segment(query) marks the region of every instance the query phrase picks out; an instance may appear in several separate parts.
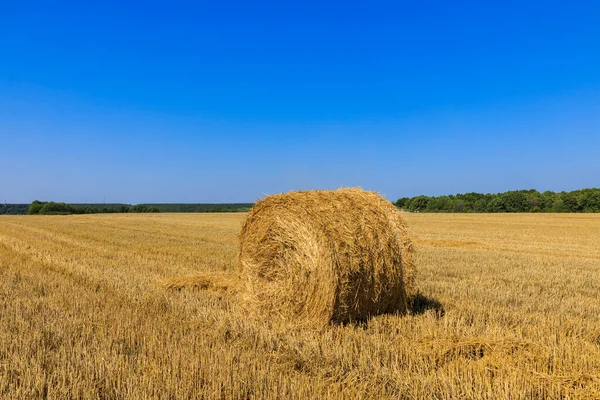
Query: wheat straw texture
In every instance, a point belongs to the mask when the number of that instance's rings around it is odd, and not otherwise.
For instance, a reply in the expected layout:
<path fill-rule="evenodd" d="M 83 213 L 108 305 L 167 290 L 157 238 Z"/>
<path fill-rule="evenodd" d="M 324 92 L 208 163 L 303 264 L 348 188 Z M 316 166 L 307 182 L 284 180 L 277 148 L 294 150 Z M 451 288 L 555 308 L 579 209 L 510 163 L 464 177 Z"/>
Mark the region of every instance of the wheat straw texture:
<path fill-rule="evenodd" d="M 364 320 L 371 316 L 386 313 L 406 313 L 410 296 L 414 291 L 414 268 L 411 256 L 412 246 L 399 213 L 393 205 L 375 193 L 353 188 L 334 191 L 303 191 L 269 196 L 258 202 L 251 211 L 241 231 L 239 260 L 247 287 L 245 299 L 249 311 L 259 316 L 282 317 L 286 320 L 304 325 L 322 326 L 330 322 L 341 323 Z"/>
<path fill-rule="evenodd" d="M 273 321 L 252 321 L 240 307 L 239 293 L 229 289 L 229 279 L 236 276 L 238 235 L 246 216 L 238 214 L 137 214 L 40 217 L 34 216 L 0 216 L 0 399 L 148 399 L 383 399 L 599 399 L 600 391 L 600 215 L 581 214 L 499 215 L 403 214 L 416 247 L 417 287 L 424 296 L 442 303 L 444 314 L 420 301 L 421 310 L 401 316 L 385 314 L 359 324 L 333 325 L 324 330 L 282 329 Z M 199 276 L 205 283 L 165 290 L 165 282 L 183 277 L 193 282 Z"/>

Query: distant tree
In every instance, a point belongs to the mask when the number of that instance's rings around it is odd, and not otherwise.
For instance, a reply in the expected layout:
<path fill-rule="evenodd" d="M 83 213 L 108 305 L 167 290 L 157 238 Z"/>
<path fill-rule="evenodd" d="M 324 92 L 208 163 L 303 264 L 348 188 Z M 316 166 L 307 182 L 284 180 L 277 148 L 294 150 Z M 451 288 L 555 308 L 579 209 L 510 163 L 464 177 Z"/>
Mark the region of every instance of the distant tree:
<path fill-rule="evenodd" d="M 528 210 L 537 212 L 541 211 L 541 195 L 538 191 L 534 190 L 530 190 L 527 194 L 526 192 L 527 208 Z"/>
<path fill-rule="evenodd" d="M 596 212 L 600 211 L 600 189 L 591 190 L 585 190 L 581 197 L 580 202 L 579 209 L 586 212 Z"/>
<path fill-rule="evenodd" d="M 559 199 L 561 200 L 558 211 L 563 212 L 574 212 L 579 211 L 579 203 L 576 195 L 570 192 L 561 192 L 559 195 Z"/>
<path fill-rule="evenodd" d="M 410 199 L 407 197 L 402 197 L 404 198 L 399 198 L 394 204 L 399 208 L 405 208 L 405 207 L 407 203 Z"/>
<path fill-rule="evenodd" d="M 487 212 L 494 213 L 506 212 L 507 210 L 506 206 L 501 196 L 494 196 L 488 203 L 487 208 Z"/>
<path fill-rule="evenodd" d="M 546 191 L 542 193 L 541 192 L 540 201 L 540 208 L 544 211 L 549 212 L 553 211 L 554 204 L 556 197 L 556 193 L 555 193 L 551 191 Z"/>
<path fill-rule="evenodd" d="M 437 197 L 433 197 L 428 200 L 427 204 L 426 211 L 431 212 L 448 212 L 453 211 L 453 201 L 447 196 L 441 196 Z"/>
<path fill-rule="evenodd" d="M 507 212 L 523 212 L 528 210 L 528 202 L 525 193 L 518 191 L 511 191 L 505 193 L 501 196 Z"/>
<path fill-rule="evenodd" d="M 60 202 L 59 203 L 51 201 L 44 204 L 39 211 L 39 214 L 72 214 L 77 212 L 77 209 L 73 206 Z"/>
<path fill-rule="evenodd" d="M 419 196 L 411 198 L 400 198 L 395 204 L 412 211 L 433 212 L 555 212 L 600 212 L 600 189 L 593 188 L 559 193 L 548 191 L 541 193 L 534 189 L 513 191 L 495 194 L 481 194 L 473 192 L 461 194 L 433 197 Z"/>
<path fill-rule="evenodd" d="M 483 213 L 488 211 L 488 207 L 489 201 L 486 197 L 482 197 L 475 202 L 474 209 L 475 212 Z"/>
<path fill-rule="evenodd" d="M 30 205 L 28 210 L 28 214 L 31 215 L 38 214 L 42 207 L 45 203 L 37 200 L 34 200 Z"/>
<path fill-rule="evenodd" d="M 454 203 L 454 211 L 458 212 L 462 212 L 465 211 L 466 202 L 462 199 L 457 199 Z"/>
<path fill-rule="evenodd" d="M 160 209 L 156 207 L 151 207 L 146 205 L 140 204 L 136 205 L 129 208 L 129 212 L 138 213 L 156 213 L 160 212 Z"/>
<path fill-rule="evenodd" d="M 422 195 L 414 198 L 409 202 L 408 207 L 411 211 L 421 211 L 426 209 L 428 204 L 429 198 L 426 196 Z"/>
<path fill-rule="evenodd" d="M 475 210 L 475 206 L 476 202 L 486 196 L 481 194 L 473 192 L 470 192 L 465 194 L 460 196 L 460 197 L 464 202 L 465 203 L 463 209 L 466 211 L 471 211 Z"/>

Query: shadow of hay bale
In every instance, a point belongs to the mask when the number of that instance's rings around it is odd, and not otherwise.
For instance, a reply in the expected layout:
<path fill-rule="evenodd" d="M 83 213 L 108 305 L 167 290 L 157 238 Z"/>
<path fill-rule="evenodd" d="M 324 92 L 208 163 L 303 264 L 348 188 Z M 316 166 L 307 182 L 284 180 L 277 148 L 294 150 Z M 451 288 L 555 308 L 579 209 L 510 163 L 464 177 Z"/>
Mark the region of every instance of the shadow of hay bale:
<path fill-rule="evenodd" d="M 432 309 L 438 317 L 443 317 L 445 314 L 445 310 L 441 302 L 434 298 L 425 295 L 419 292 L 412 300 L 411 304 L 409 306 L 410 313 L 413 315 L 420 315 Z"/>
<path fill-rule="evenodd" d="M 435 318 L 442 318 L 445 314 L 445 309 L 441 302 L 432 297 L 429 297 L 419 292 L 408 302 L 408 315 L 416 316 L 424 314 L 429 311 L 432 311 Z M 386 315 L 391 316 L 402 316 L 406 314 L 400 306 L 397 310 L 390 310 L 389 312 L 372 315 L 365 319 L 333 323 L 333 325 L 342 326 L 350 326 L 361 327 L 364 329 L 368 329 L 372 320 Z"/>

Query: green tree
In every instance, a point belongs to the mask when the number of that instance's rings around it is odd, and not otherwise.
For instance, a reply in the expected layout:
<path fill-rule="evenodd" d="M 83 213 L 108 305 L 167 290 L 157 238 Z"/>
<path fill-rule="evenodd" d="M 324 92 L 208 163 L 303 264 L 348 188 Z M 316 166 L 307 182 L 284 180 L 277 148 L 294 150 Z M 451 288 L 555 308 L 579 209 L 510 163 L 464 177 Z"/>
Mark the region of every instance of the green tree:
<path fill-rule="evenodd" d="M 483 212 L 487 212 L 488 209 L 489 199 L 485 197 L 482 197 L 476 201 L 474 207 L 474 211 L 477 212 L 481 213 Z"/>
<path fill-rule="evenodd" d="M 421 211 L 426 209 L 428 204 L 429 198 L 426 196 L 422 195 L 414 198 L 409 202 L 408 207 L 411 211 Z"/>
<path fill-rule="evenodd" d="M 577 198 L 574 193 L 568 192 L 562 192 L 558 195 L 561 201 L 558 211 L 565 212 L 577 212 L 579 207 L 579 203 Z"/>
<path fill-rule="evenodd" d="M 40 211 L 42 207 L 45 203 L 37 200 L 34 200 L 30 205 L 28 210 L 28 214 L 30 215 L 39 214 Z"/>
<path fill-rule="evenodd" d="M 600 211 L 600 189 L 587 189 L 583 190 L 579 199 L 579 203 L 578 210 L 586 212 L 596 212 Z"/>
<path fill-rule="evenodd" d="M 465 211 L 466 203 L 463 199 L 458 199 L 454 201 L 454 211 L 459 212 L 463 212 Z"/>
<path fill-rule="evenodd" d="M 437 197 L 433 197 L 428 200 L 426 209 L 425 210 L 429 212 L 448 212 L 453 211 L 453 201 L 447 196 L 441 196 Z"/>
<path fill-rule="evenodd" d="M 528 203 L 526 195 L 521 191 L 510 191 L 505 193 L 501 196 L 507 212 L 523 212 L 528 210 Z"/>
<path fill-rule="evenodd" d="M 56 214 L 72 214 L 77 211 L 75 207 L 61 202 L 58 203 L 51 201 L 44 204 L 39 211 L 39 214 L 49 214 L 47 215 Z"/>
<path fill-rule="evenodd" d="M 494 196 L 488 203 L 487 207 L 487 211 L 493 213 L 507 212 L 506 206 L 501 196 Z"/>
<path fill-rule="evenodd" d="M 527 203 L 527 208 L 529 211 L 533 211 L 537 212 L 541 211 L 541 206 L 542 202 L 541 195 L 538 191 L 534 190 L 530 190 L 526 195 Z"/>
<path fill-rule="evenodd" d="M 540 208 L 544 211 L 548 212 L 553 211 L 554 203 L 556 199 L 556 193 L 555 193 L 551 191 L 546 191 L 541 194 L 540 199 Z"/>
<path fill-rule="evenodd" d="M 394 204 L 399 208 L 405 208 L 406 205 L 410 199 L 411 198 L 405 197 L 401 198 L 399 198 Z"/>

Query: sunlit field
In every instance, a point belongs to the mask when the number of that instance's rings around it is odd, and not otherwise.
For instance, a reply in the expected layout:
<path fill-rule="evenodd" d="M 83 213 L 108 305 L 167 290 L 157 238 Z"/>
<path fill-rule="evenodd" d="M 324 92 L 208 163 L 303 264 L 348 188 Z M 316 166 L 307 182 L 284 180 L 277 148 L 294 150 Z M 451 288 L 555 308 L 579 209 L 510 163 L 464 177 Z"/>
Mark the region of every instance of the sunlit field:
<path fill-rule="evenodd" d="M 600 214 L 404 214 L 417 248 L 418 285 L 421 293 L 410 316 L 382 315 L 360 324 L 330 327 L 324 330 L 301 329 L 248 319 L 241 310 L 236 277 L 237 235 L 246 214 L 116 214 L 108 215 L 0 217 L 0 398 L 221 398 L 225 399 L 272 398 L 430 398 L 439 399 L 600 398 Z M 219 277 L 218 283 L 166 288 L 165 283 L 202 272 Z"/>

